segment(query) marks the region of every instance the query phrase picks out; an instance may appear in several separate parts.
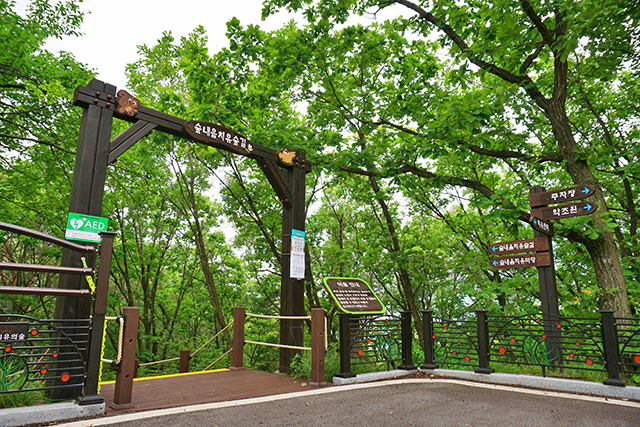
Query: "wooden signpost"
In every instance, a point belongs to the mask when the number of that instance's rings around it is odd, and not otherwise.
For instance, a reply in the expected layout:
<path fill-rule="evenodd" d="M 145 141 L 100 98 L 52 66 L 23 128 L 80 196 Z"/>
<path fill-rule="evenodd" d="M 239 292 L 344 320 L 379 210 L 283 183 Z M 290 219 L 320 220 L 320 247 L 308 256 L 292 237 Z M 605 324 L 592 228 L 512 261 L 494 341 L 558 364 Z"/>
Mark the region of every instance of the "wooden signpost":
<path fill-rule="evenodd" d="M 559 315 L 556 278 L 551 237 L 554 235 L 553 225 L 548 221 L 593 214 L 597 209 L 597 204 L 587 201 L 572 203 L 565 203 L 586 198 L 595 192 L 594 188 L 588 185 L 582 185 L 550 191 L 546 191 L 544 187 L 539 186 L 531 187 L 529 197 L 531 212 L 530 223 L 534 231 L 534 238 L 522 240 L 497 243 L 489 246 L 489 252 L 498 255 L 528 252 L 536 252 L 522 255 L 494 257 L 490 262 L 493 268 L 500 269 L 505 269 L 529 267 L 536 267 L 538 271 L 544 328 L 551 352 L 550 356 L 554 363 L 562 364 L 562 339 L 561 332 L 553 326 Z M 547 205 L 564 203 L 556 206 Z"/>

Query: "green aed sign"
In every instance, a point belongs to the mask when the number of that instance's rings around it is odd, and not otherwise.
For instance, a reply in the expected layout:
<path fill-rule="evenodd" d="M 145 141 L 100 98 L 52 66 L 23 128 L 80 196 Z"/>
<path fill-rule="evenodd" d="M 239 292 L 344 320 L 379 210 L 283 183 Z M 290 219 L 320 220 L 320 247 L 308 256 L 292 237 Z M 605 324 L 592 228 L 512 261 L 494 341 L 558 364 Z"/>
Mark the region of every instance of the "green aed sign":
<path fill-rule="evenodd" d="M 337 307 L 342 312 L 352 314 L 383 314 L 386 310 L 380 301 L 374 293 L 367 282 L 362 279 L 356 278 L 346 278 L 332 277 L 324 279 L 324 285 Z"/>
<path fill-rule="evenodd" d="M 65 236 L 66 239 L 80 241 L 95 243 L 100 243 L 101 239 L 99 233 L 107 230 L 108 222 L 107 218 L 99 217 L 69 212 Z"/>

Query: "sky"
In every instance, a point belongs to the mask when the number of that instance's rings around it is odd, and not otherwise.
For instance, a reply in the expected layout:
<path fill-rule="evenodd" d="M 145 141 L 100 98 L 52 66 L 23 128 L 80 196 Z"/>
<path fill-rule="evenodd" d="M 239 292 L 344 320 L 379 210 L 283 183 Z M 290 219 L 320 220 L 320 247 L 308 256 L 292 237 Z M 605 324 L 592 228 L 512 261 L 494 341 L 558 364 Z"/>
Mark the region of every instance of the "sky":
<path fill-rule="evenodd" d="M 145 44 L 149 46 L 155 45 L 164 32 L 170 31 L 176 40 L 187 35 L 200 24 L 207 30 L 210 54 L 228 46 L 226 35 L 226 23 L 236 16 L 245 28 L 248 24 L 256 24 L 267 30 L 275 30 L 296 16 L 283 11 L 261 21 L 262 0 L 234 0 L 230 1 L 216 0 L 209 1 L 193 0 L 168 1 L 163 0 L 85 0 L 80 4 L 81 10 L 86 12 L 81 31 L 83 35 L 79 37 L 66 37 L 62 40 L 51 39 L 45 47 L 50 51 L 56 52 L 60 50 L 71 52 L 76 59 L 97 72 L 99 79 L 114 85 L 119 89 L 126 89 L 125 65 L 136 61 L 139 57 L 137 53 L 137 46 Z M 19 8 L 29 2 L 22 0 L 17 2 Z"/>

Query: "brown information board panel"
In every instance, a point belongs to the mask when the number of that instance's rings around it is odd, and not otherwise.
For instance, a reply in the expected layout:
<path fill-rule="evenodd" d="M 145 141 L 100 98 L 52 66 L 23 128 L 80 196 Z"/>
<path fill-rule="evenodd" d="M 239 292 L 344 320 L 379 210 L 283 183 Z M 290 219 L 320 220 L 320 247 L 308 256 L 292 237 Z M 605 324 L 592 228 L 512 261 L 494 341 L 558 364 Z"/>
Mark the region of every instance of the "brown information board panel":
<path fill-rule="evenodd" d="M 368 283 L 362 279 L 356 278 L 349 278 L 331 277 L 324 279 L 324 285 L 337 307 L 341 312 L 353 314 L 382 314 L 386 312 L 385 308 L 371 289 Z"/>

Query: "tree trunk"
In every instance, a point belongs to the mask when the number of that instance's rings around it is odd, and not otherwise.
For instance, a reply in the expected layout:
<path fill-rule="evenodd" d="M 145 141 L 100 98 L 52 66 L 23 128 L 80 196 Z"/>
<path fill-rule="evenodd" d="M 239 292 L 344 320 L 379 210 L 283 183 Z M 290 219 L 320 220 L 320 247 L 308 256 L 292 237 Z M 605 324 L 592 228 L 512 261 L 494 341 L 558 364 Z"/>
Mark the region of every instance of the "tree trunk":
<path fill-rule="evenodd" d="M 596 239 L 584 239 L 583 243 L 590 254 L 599 289 L 601 293 L 600 310 L 614 310 L 616 317 L 631 317 L 626 282 L 623 272 L 620 257 L 613 232 L 609 231 L 601 218 L 610 215 L 599 183 L 586 162 L 577 158 L 578 150 L 563 103 L 557 103 L 546 110 L 547 116 L 551 123 L 554 135 L 567 166 L 567 171 L 576 185 L 592 185 L 596 190 L 592 198 L 599 208 L 592 217 L 596 227 L 602 230 Z"/>
<path fill-rule="evenodd" d="M 409 273 L 402 265 L 400 261 L 397 261 L 401 288 L 404 294 L 409 308 L 412 313 L 414 321 L 415 328 L 418 333 L 420 345 L 422 348 L 424 344 L 424 339 L 419 310 L 416 302 L 414 290 L 411 281 Z M 393 220 L 386 201 L 381 197 L 375 197 L 382 210 L 392 241 L 394 254 L 399 255 L 401 248 Z M 380 188 L 375 177 L 369 176 L 369 182 L 375 194 L 380 193 Z"/>

